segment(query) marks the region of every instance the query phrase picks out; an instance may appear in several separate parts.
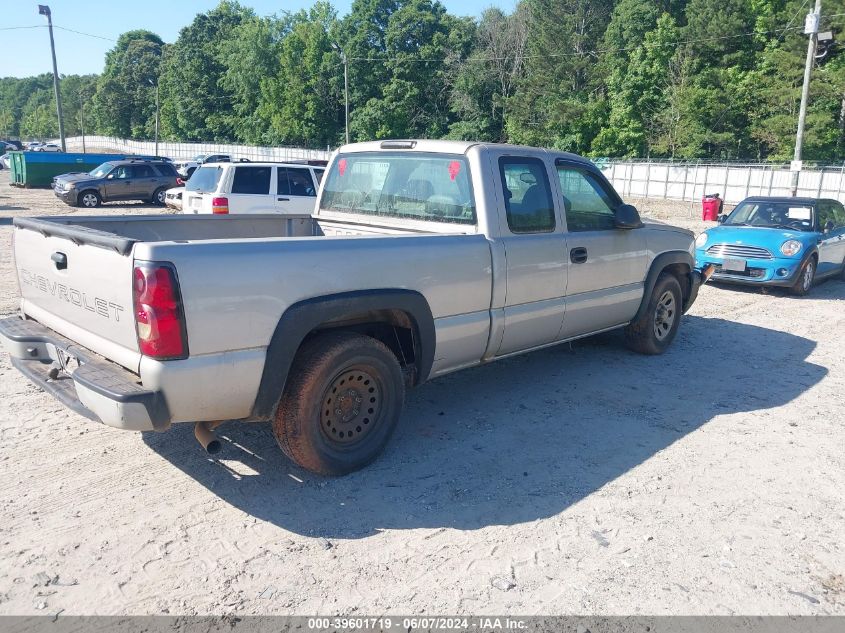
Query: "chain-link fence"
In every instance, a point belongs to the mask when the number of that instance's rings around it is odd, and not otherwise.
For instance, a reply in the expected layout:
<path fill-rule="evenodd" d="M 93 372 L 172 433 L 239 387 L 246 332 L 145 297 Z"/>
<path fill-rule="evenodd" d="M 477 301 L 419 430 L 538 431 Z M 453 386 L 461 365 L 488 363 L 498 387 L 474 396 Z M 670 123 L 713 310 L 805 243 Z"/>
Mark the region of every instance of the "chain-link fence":
<path fill-rule="evenodd" d="M 235 158 L 244 158 L 253 161 L 267 161 L 280 162 L 296 160 L 327 160 L 331 151 L 283 147 L 268 147 L 210 143 L 185 143 L 159 141 L 157 154 L 178 160 L 192 158 L 200 154 L 228 154 Z M 101 136 L 84 136 L 84 142 L 82 136 L 66 138 L 66 144 L 68 152 L 95 151 L 103 150 L 143 155 L 156 155 L 156 144 L 152 141 L 137 141 Z"/>
<path fill-rule="evenodd" d="M 718 193 L 727 203 L 736 203 L 749 196 L 755 195 L 770 196 L 791 196 L 792 173 L 788 165 L 759 164 L 683 163 L 599 160 L 597 164 L 623 198 L 645 197 L 697 201 L 707 194 Z M 799 175 L 797 196 L 834 198 L 842 201 L 845 197 L 845 163 L 837 166 L 819 166 L 803 169 Z"/>

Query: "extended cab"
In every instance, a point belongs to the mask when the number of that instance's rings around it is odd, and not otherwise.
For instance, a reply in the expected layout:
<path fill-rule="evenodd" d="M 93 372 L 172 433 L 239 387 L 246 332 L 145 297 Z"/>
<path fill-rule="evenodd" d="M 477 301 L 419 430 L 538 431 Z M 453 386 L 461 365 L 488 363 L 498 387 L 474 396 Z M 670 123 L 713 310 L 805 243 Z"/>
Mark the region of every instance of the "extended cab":
<path fill-rule="evenodd" d="M 385 141 L 344 146 L 333 156 L 320 189 L 316 211 L 311 215 L 56 217 L 15 219 L 15 255 L 21 294 L 20 315 L 0 321 L 0 336 L 17 369 L 82 414 L 118 428 L 162 432 L 175 423 L 196 422 L 196 437 L 210 450 L 220 447 L 211 430 L 224 420 L 270 421 L 282 450 L 301 466 L 324 474 L 342 474 L 364 466 L 379 454 L 399 420 L 406 389 L 450 372 L 612 329 L 624 327 L 631 347 L 646 354 L 661 354 L 675 338 L 683 313 L 695 299 L 703 275 L 693 267 L 693 233 L 666 225 L 642 223 L 636 209 L 624 203 L 591 162 L 570 154 L 526 147 L 447 141 Z"/>

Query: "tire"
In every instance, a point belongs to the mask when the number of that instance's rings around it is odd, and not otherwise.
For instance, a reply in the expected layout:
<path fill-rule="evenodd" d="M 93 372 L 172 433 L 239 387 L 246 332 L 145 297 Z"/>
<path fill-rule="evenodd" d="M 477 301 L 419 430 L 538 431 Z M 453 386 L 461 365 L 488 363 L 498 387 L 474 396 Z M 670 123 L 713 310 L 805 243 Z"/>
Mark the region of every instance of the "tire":
<path fill-rule="evenodd" d="M 154 204 L 160 206 L 164 206 L 166 201 L 166 189 L 162 187 L 158 189 L 154 192 L 152 197 L 150 201 Z"/>
<path fill-rule="evenodd" d="M 816 258 L 812 256 L 805 261 L 800 270 L 795 283 L 790 289 L 791 294 L 798 296 L 804 296 L 808 294 L 812 288 L 816 272 Z"/>
<path fill-rule="evenodd" d="M 99 207 L 102 203 L 102 199 L 98 192 L 91 190 L 81 191 L 77 198 L 78 206 L 85 208 L 94 208 Z"/>
<path fill-rule="evenodd" d="M 362 468 L 376 459 L 386 445 L 396 426 L 402 410 L 405 388 L 401 369 L 396 358 L 386 346 L 376 339 L 353 333 L 335 333 L 320 336 L 304 344 L 294 359 L 273 425 L 273 433 L 282 450 L 293 462 L 314 473 L 332 476 L 343 475 Z"/>
<path fill-rule="evenodd" d="M 641 354 L 652 355 L 662 354 L 671 344 L 677 334 L 683 311 L 683 302 L 681 286 L 678 280 L 674 275 L 665 272 L 660 274 L 649 298 L 647 306 L 641 318 L 629 325 L 625 330 L 626 339 L 629 348 Z"/>

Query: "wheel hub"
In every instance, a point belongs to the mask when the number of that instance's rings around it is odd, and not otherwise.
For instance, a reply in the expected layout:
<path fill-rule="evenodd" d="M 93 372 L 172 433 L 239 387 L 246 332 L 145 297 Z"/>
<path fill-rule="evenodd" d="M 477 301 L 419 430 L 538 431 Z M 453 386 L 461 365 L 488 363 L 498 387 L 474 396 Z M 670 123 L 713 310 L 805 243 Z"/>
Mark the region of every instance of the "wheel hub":
<path fill-rule="evenodd" d="M 673 327 L 676 316 L 676 308 L 674 295 L 668 291 L 663 293 L 658 301 L 655 311 L 654 322 L 654 333 L 658 340 L 663 340 L 669 333 Z"/>
<path fill-rule="evenodd" d="M 321 428 L 326 438 L 335 443 L 348 444 L 361 440 L 372 431 L 378 421 L 381 404 L 380 390 L 377 382 L 370 373 L 363 369 L 352 369 L 339 374 L 329 386 L 324 395 L 321 416 Z"/>

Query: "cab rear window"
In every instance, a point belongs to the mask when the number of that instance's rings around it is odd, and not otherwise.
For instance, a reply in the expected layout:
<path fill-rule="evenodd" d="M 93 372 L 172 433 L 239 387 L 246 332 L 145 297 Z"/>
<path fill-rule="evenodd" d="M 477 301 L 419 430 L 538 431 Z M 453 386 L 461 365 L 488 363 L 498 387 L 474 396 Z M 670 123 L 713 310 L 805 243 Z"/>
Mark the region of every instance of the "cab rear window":
<path fill-rule="evenodd" d="M 339 155 L 326 175 L 319 209 L 337 212 L 462 224 L 476 224 L 476 211 L 470 182 L 468 163 L 463 156 L 439 154 L 372 152 Z"/>

